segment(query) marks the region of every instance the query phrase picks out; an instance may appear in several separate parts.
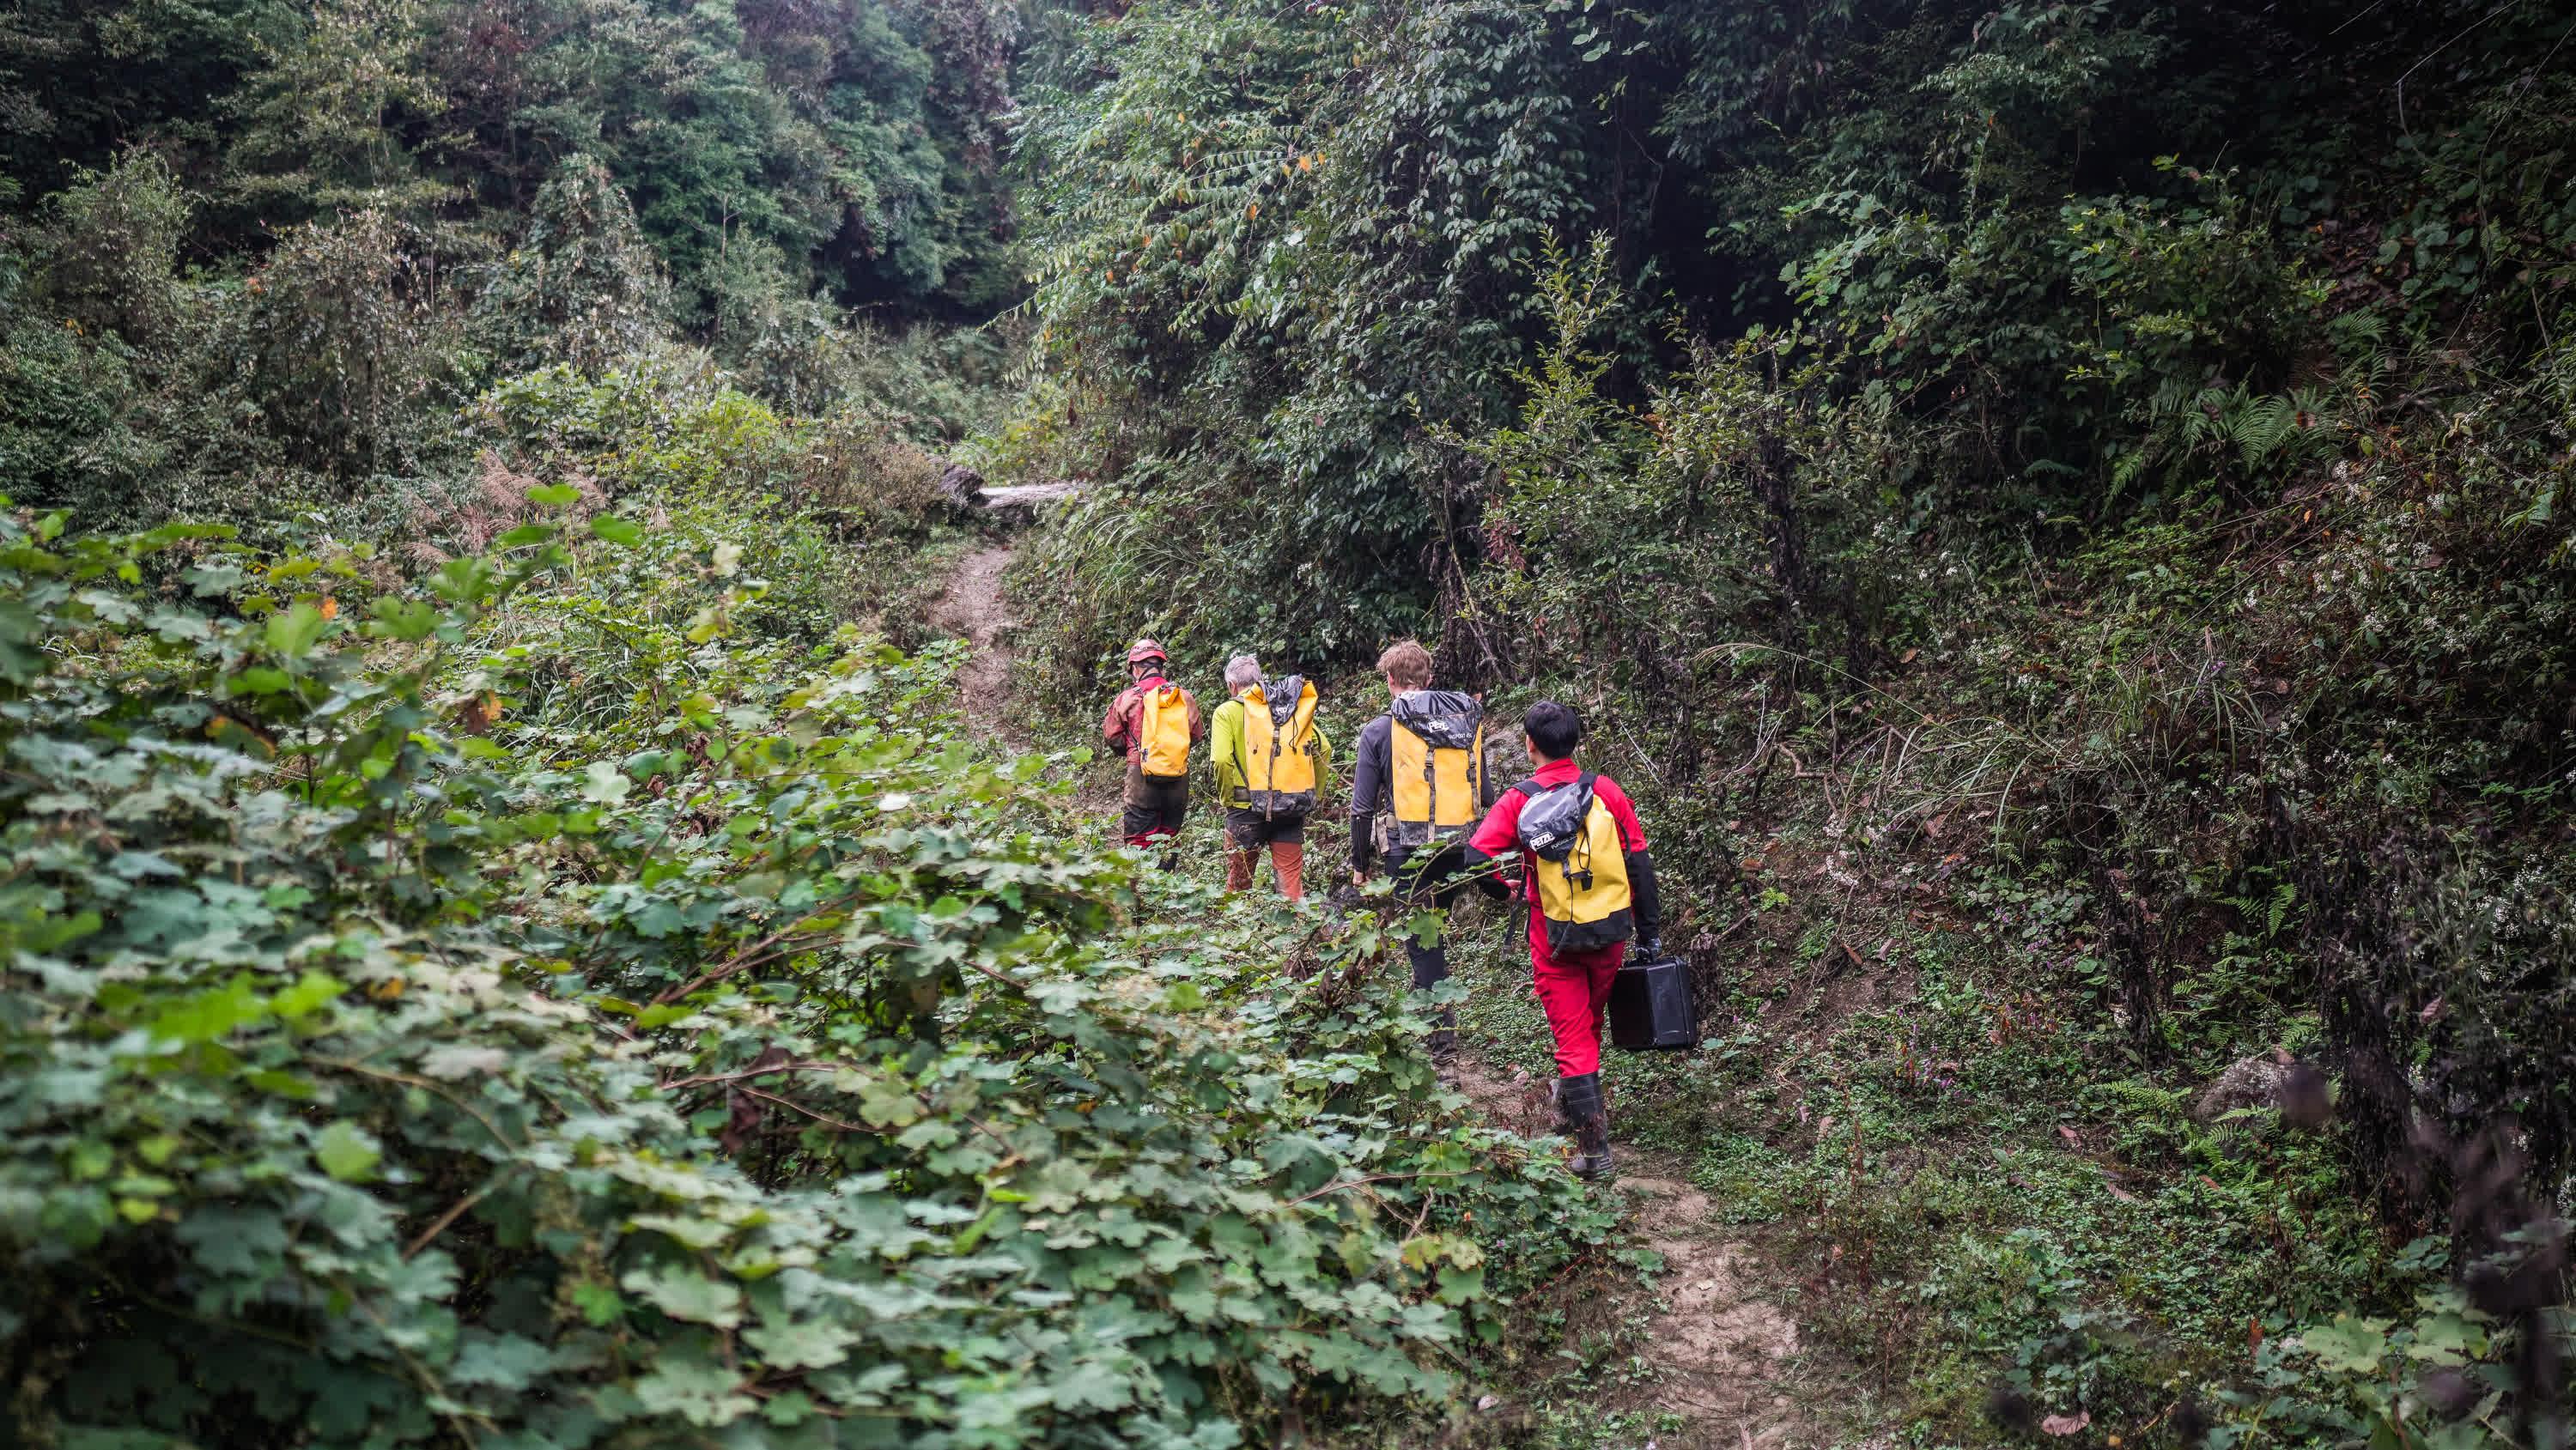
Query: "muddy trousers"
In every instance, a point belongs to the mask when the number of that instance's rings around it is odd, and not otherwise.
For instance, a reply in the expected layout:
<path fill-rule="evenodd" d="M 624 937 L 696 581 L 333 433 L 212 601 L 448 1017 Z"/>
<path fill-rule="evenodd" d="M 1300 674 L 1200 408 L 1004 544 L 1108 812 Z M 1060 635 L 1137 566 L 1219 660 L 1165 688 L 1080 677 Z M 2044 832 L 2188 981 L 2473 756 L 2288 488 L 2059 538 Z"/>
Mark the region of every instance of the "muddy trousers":
<path fill-rule="evenodd" d="M 1122 833 L 1125 845 L 1148 848 L 1160 842 L 1167 842 L 1181 830 L 1189 799 L 1187 777 L 1173 778 L 1167 781 L 1138 774 L 1131 766 L 1122 819 Z"/>
<path fill-rule="evenodd" d="M 1267 845 L 1280 893 L 1291 901 L 1301 900 L 1305 817 L 1266 814 L 1261 810 L 1229 805 L 1226 809 L 1227 878 L 1226 889 L 1240 892 L 1251 886 L 1261 848 Z"/>
<path fill-rule="evenodd" d="M 1303 842 L 1273 840 L 1267 846 L 1276 882 L 1282 895 L 1292 901 L 1302 900 Z M 1261 847 L 1257 846 L 1228 851 L 1226 889 L 1230 891 L 1248 890 L 1253 882 Z"/>

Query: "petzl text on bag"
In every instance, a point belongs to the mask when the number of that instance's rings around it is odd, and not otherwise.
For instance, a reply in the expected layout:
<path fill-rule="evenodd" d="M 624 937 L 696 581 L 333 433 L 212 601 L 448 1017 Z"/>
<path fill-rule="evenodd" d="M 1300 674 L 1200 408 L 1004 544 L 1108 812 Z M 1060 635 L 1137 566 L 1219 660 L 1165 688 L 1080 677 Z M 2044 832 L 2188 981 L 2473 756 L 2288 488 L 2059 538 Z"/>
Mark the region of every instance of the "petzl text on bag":
<path fill-rule="evenodd" d="M 1595 794 L 1596 774 L 1584 771 L 1577 780 L 1550 789 L 1531 779 L 1512 787 L 1526 798 L 1516 825 L 1519 839 L 1537 858 L 1529 880 L 1550 953 L 1595 949 L 1627 940 L 1633 933 L 1633 898 L 1623 843 L 1614 817 Z"/>

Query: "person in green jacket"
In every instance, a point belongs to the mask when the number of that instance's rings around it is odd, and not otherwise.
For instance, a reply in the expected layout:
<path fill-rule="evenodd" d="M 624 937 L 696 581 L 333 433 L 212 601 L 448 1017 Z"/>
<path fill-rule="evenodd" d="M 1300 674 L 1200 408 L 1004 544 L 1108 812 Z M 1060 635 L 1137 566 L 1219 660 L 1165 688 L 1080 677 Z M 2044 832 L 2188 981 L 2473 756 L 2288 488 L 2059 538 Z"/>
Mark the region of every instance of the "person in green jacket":
<path fill-rule="evenodd" d="M 1319 726 L 1313 725 L 1310 714 L 1297 708 L 1308 686 L 1293 674 L 1273 684 L 1265 681 L 1260 662 L 1252 654 L 1238 654 L 1226 664 L 1225 679 L 1231 698 L 1211 712 L 1209 736 L 1218 797 L 1225 811 L 1227 831 L 1227 890 L 1249 888 L 1260 848 L 1268 846 L 1279 891 L 1291 901 L 1302 900 L 1303 838 L 1307 817 L 1329 780 L 1330 745 Z M 1265 732 L 1280 729 L 1267 696 L 1275 692 L 1291 713 L 1286 728 L 1293 738 L 1303 715 L 1304 749 L 1312 763 L 1312 790 L 1264 790 L 1257 801 L 1251 778 L 1257 772 L 1251 760 L 1247 695 L 1262 690 L 1261 706 L 1275 717 L 1262 723 Z M 1264 782 L 1272 786 L 1297 784 L 1285 779 Z"/>

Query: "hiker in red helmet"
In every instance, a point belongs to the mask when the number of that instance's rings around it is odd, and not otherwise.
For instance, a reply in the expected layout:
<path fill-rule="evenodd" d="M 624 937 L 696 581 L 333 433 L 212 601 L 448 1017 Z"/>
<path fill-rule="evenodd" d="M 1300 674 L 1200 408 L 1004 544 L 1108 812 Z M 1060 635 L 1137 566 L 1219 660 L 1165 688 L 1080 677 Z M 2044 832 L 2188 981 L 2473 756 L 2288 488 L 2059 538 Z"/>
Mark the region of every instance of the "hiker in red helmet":
<path fill-rule="evenodd" d="M 1524 716 L 1525 749 L 1535 770 L 1531 778 L 1502 793 L 1467 843 L 1471 867 L 1514 853 L 1520 859 L 1520 894 L 1527 903 L 1534 987 L 1556 1045 L 1556 1128 L 1575 1144 L 1574 1170 L 1586 1178 L 1612 1168 L 1606 1105 L 1599 1078 L 1601 1033 L 1610 993 L 1629 940 L 1634 939 L 1648 958 L 1660 955 L 1660 907 L 1653 864 L 1633 806 L 1615 781 L 1577 766 L 1572 757 L 1583 730 L 1575 710 L 1542 700 Z"/>
<path fill-rule="evenodd" d="M 1163 647 L 1150 639 L 1139 639 L 1126 654 L 1132 684 L 1116 698 L 1104 719 L 1103 736 L 1111 747 L 1125 752 L 1127 762 L 1122 833 L 1126 844 L 1140 848 L 1171 840 L 1180 829 L 1188 801 L 1188 759 L 1191 746 L 1207 734 L 1195 698 L 1165 678 L 1167 662 Z M 1169 870 L 1176 859 L 1167 852 L 1161 864 Z"/>

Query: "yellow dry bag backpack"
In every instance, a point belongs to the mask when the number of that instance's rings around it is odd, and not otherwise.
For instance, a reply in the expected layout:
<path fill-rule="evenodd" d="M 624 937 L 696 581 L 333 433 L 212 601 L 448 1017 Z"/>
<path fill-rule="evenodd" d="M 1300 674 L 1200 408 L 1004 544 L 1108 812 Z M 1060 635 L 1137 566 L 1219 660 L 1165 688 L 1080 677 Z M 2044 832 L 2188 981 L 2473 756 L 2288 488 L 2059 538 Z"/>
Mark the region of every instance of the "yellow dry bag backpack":
<path fill-rule="evenodd" d="M 1633 900 L 1626 864 L 1625 845 L 1614 817 L 1595 795 L 1596 774 L 1584 771 L 1575 781 L 1551 788 L 1528 780 L 1512 787 L 1526 797 L 1516 825 L 1520 843 L 1535 855 L 1536 908 L 1543 918 L 1550 954 L 1597 948 L 1628 940 L 1633 934 Z"/>
<path fill-rule="evenodd" d="M 1462 839 L 1480 822 L 1485 806 L 1482 709 L 1473 696 L 1451 691 L 1418 690 L 1398 696 L 1391 707 L 1390 757 L 1391 819 L 1383 845 L 1390 847 L 1423 847 Z"/>
<path fill-rule="evenodd" d="M 1275 682 L 1250 688 L 1240 699 L 1245 713 L 1244 764 L 1246 805 L 1271 817 L 1302 817 L 1311 811 L 1317 798 L 1318 774 L 1314 753 L 1313 719 L 1318 702 L 1313 685 L 1293 674 Z"/>
<path fill-rule="evenodd" d="M 1144 691 L 1139 711 L 1140 770 L 1146 777 L 1167 780 L 1187 777 L 1188 757 L 1191 742 L 1190 705 L 1187 694 L 1177 686 L 1163 684 Z"/>

